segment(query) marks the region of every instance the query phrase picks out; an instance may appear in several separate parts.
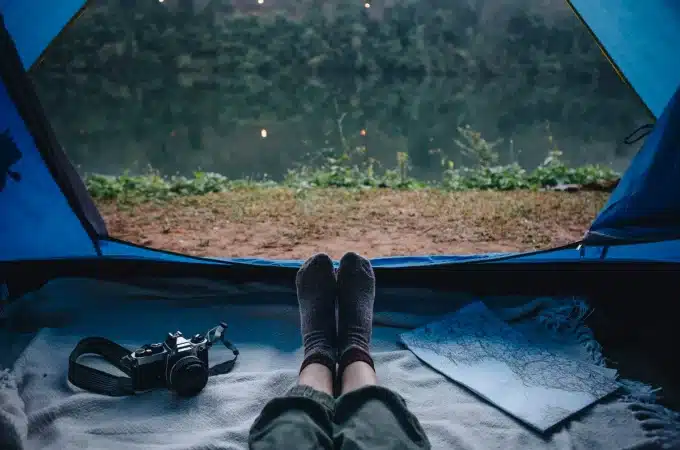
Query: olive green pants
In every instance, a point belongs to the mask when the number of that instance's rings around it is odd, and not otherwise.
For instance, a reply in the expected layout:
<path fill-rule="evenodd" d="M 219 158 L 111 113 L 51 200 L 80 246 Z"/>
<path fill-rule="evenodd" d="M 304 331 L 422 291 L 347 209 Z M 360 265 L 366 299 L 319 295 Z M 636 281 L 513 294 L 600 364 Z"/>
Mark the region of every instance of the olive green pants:
<path fill-rule="evenodd" d="M 306 386 L 296 386 L 290 390 L 286 396 L 273 399 L 265 407 L 252 426 L 249 438 L 249 446 L 251 450 L 270 449 L 296 449 L 300 450 L 315 449 L 371 449 L 375 450 L 400 449 L 431 449 L 430 444 L 418 420 L 407 408 L 403 398 L 386 388 L 378 386 L 368 386 L 343 395 L 336 399 L 327 394 Z"/>

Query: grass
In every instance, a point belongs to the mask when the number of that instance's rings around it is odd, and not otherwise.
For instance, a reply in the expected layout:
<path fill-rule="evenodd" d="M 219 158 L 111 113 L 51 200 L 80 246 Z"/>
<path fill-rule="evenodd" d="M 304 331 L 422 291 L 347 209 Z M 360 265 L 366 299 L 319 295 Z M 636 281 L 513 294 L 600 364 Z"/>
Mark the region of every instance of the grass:
<path fill-rule="evenodd" d="M 609 195 L 601 192 L 581 192 L 577 193 L 522 191 L 505 192 L 489 191 L 448 192 L 437 189 L 420 189 L 416 190 L 325 188 L 303 190 L 286 187 L 239 187 L 226 192 L 177 197 L 163 202 L 150 202 L 134 205 L 104 200 L 97 201 L 113 235 L 146 245 L 203 256 L 223 255 L 304 258 L 312 252 L 323 250 L 340 257 L 342 251 L 351 248 L 372 256 L 387 255 L 529 250 L 564 244 L 579 239 Z"/>
<path fill-rule="evenodd" d="M 518 190 L 531 190 L 536 191 L 561 185 L 575 185 L 596 188 L 605 187 L 619 178 L 619 174 L 610 169 L 590 165 L 577 168 L 570 168 L 561 163 L 540 166 L 530 173 L 515 164 L 503 166 L 447 169 L 442 172 L 441 180 L 421 181 L 409 177 L 404 162 L 403 167 L 393 170 L 386 170 L 377 176 L 372 166 L 362 167 L 356 165 L 340 164 L 333 158 L 328 164 L 317 168 L 303 167 L 289 172 L 285 180 L 279 183 L 269 180 L 253 180 L 247 179 L 233 180 L 216 173 L 195 172 L 193 177 L 176 176 L 164 177 L 154 172 L 134 176 L 126 174 L 120 176 L 90 175 L 85 176 L 86 186 L 94 199 L 115 200 L 122 203 L 139 203 L 147 201 L 165 201 L 180 197 L 220 193 L 243 189 L 264 189 L 285 187 L 296 190 L 306 190 L 314 188 L 344 188 L 357 190 L 378 189 L 389 189 L 406 191 L 427 190 L 439 190 L 445 192 L 455 192 L 475 190 L 509 191 Z"/>
<path fill-rule="evenodd" d="M 588 165 L 580 167 L 569 167 L 561 160 L 562 152 L 557 148 L 548 129 L 549 152 L 543 163 L 532 171 L 527 171 L 517 164 L 498 165 L 499 155 L 495 149 L 501 141 L 490 143 L 477 132 L 466 126 L 458 129 L 461 139 L 455 141 L 465 155 L 476 160 L 476 166 L 456 168 L 455 163 L 438 150 L 429 152 L 440 156 L 441 170 L 438 179 L 424 181 L 412 178 L 409 174 L 410 168 L 409 155 L 404 152 L 396 152 L 396 168 L 384 168 L 375 160 L 366 156 L 366 147 L 360 147 L 344 151 L 338 155 L 333 151 L 315 154 L 311 164 L 298 164 L 288 172 L 285 178 L 278 182 L 266 179 L 243 179 L 231 180 L 220 174 L 205 172 L 195 172 L 192 177 L 178 176 L 165 177 L 150 169 L 148 174 L 112 176 L 93 174 L 85 176 L 86 187 L 95 199 L 114 200 L 123 203 L 139 203 L 147 201 L 166 201 L 174 198 L 227 192 L 244 188 L 272 188 L 283 187 L 301 190 L 316 188 L 343 188 L 359 190 L 374 189 L 394 189 L 409 191 L 434 189 L 447 192 L 456 192 L 474 190 L 510 191 L 519 190 L 539 190 L 564 185 L 574 185 L 591 188 L 606 188 L 619 179 L 620 174 L 607 167 Z"/>

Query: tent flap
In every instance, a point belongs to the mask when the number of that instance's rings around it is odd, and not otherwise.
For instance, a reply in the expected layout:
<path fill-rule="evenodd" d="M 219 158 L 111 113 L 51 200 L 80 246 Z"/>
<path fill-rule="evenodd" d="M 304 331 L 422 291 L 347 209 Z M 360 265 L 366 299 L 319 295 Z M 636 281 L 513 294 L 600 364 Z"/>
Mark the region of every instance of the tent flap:
<path fill-rule="evenodd" d="M 95 255 L 95 248 L 92 240 L 73 211 L 45 165 L 32 137 L 12 102 L 3 83 L 0 83 L 0 172 L 0 210 L 2 214 L 0 222 L 0 261 L 52 257 Z"/>
<path fill-rule="evenodd" d="M 680 181 L 680 87 L 676 92 L 641 149 L 633 160 L 610 199 L 593 223 L 585 239 L 586 243 L 626 241 L 647 241 L 680 238 L 680 189 L 678 185 Z"/>
<path fill-rule="evenodd" d="M 680 2 L 676 0 L 658 0 L 651 2 L 639 0 L 568 0 L 573 8 L 590 30 L 619 72 L 638 94 L 657 119 L 680 84 L 680 60 L 677 56 L 677 47 L 680 42 Z"/>
<path fill-rule="evenodd" d="M 0 223 L 0 260 L 5 260 L 94 255 L 98 254 L 98 237 L 107 235 L 103 221 L 82 182 L 59 146 L 44 114 L 12 40 L 0 17 L 0 53 L 3 61 L 0 65 L 0 209 L 2 216 Z"/>

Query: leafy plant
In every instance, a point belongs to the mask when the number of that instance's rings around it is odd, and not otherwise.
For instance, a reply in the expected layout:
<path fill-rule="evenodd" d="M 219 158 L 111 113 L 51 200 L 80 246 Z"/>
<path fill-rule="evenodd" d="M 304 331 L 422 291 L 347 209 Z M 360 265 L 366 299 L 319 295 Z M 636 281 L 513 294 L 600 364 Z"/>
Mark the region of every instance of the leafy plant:
<path fill-rule="evenodd" d="M 146 201 L 163 201 L 180 196 L 195 196 L 240 189 L 262 189 L 282 185 L 294 189 L 298 198 L 304 200 L 310 195 L 309 190 L 315 188 L 371 189 L 380 188 L 412 190 L 430 188 L 455 191 L 468 190 L 497 190 L 502 191 L 549 188 L 560 184 L 601 185 L 617 180 L 620 175 L 609 168 L 592 165 L 575 168 L 568 167 L 560 158 L 560 152 L 552 148 L 543 163 L 533 171 L 528 172 L 517 164 L 457 168 L 452 160 L 441 157 L 442 174 L 439 182 L 424 182 L 408 176 L 408 155 L 404 152 L 397 152 L 397 167 L 383 169 L 371 157 L 360 163 L 353 161 L 352 155 L 345 153 L 340 157 L 326 156 L 318 166 L 300 165 L 290 170 L 281 184 L 267 179 L 249 179 L 231 180 L 219 174 L 203 172 L 195 172 L 192 177 L 164 177 L 155 172 L 134 176 L 127 173 L 117 177 L 94 174 L 85 177 L 86 186 L 93 197 L 100 200 L 113 200 L 123 203 L 136 203 Z"/>
<path fill-rule="evenodd" d="M 464 154 L 475 160 L 480 167 L 487 168 L 497 164 L 499 159 L 499 155 L 495 148 L 503 142 L 502 138 L 493 142 L 489 142 L 483 138 L 480 132 L 474 130 L 468 125 L 457 128 L 465 142 L 456 139 L 454 141 Z"/>

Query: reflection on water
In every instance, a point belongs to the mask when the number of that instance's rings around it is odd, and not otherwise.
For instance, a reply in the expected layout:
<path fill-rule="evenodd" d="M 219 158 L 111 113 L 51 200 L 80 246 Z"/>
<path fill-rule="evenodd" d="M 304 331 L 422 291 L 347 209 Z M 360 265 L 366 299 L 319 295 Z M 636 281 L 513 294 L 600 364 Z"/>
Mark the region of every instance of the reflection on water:
<path fill-rule="evenodd" d="M 398 152 L 408 152 L 414 177 L 429 177 L 439 172 L 442 154 L 459 166 L 474 164 L 460 149 L 458 128 L 469 124 L 490 142 L 497 141 L 502 163 L 517 162 L 530 169 L 546 158 L 551 135 L 569 164 L 599 163 L 623 170 L 636 149 L 620 143 L 628 132 L 648 120 L 640 103 L 619 80 L 574 17 L 558 14 L 550 26 L 537 22 L 531 11 L 518 10 L 500 27 L 471 0 L 462 15 L 463 2 L 430 2 L 436 6 L 413 19 L 414 5 L 370 10 L 372 15 L 341 0 L 332 20 L 322 18 L 298 2 L 283 15 L 252 14 L 253 5 L 240 6 L 225 1 L 201 2 L 201 8 L 180 9 L 182 2 L 112 2 L 100 0 L 56 43 L 33 74 L 44 106 L 66 151 L 82 172 L 116 173 L 144 171 L 149 166 L 168 174 L 202 170 L 222 173 L 232 178 L 248 176 L 280 178 L 295 162 L 305 162 L 322 152 L 340 153 L 360 147 L 386 167 L 396 166 Z M 456 20 L 477 24 L 477 35 L 468 27 L 454 26 Z"/>

